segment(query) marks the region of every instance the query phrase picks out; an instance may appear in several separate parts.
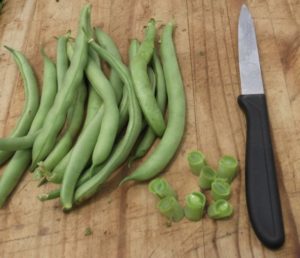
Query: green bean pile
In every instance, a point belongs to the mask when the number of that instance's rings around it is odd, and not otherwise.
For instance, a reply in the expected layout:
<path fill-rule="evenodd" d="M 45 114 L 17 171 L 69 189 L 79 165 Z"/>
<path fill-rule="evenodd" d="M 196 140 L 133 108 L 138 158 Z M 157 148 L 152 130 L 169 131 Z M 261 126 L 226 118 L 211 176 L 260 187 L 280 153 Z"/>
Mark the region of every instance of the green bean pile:
<path fill-rule="evenodd" d="M 69 210 L 96 194 L 118 169 L 128 162 L 129 168 L 131 162 L 146 155 L 157 139 L 158 142 L 152 152 L 136 170 L 122 180 L 121 184 L 130 181 L 145 181 L 153 178 L 162 172 L 175 155 L 184 133 L 185 123 L 185 93 L 172 37 L 174 26 L 171 22 L 165 26 L 161 36 L 160 48 L 156 48 L 156 22 L 152 18 L 146 26 L 144 39 L 140 42 L 135 39 L 131 41 L 129 49 L 129 64 L 125 65 L 116 44 L 110 36 L 101 29 L 91 27 L 91 5 L 87 4 L 81 10 L 76 38 L 72 38 L 70 30 L 64 35 L 57 35 L 56 64 L 47 56 L 45 49 L 41 51 L 44 63 L 42 92 L 40 97 L 37 81 L 30 63 L 21 52 L 7 47 L 18 66 L 24 82 L 26 100 L 22 114 L 13 131 L 8 137 L 0 139 L 0 165 L 10 159 L 0 179 L 0 207 L 2 207 L 28 168 L 35 179 L 39 180 L 39 185 L 50 183 L 58 185 L 51 191 L 37 196 L 42 201 L 59 198 L 64 210 Z M 109 72 L 102 70 L 103 62 L 108 66 Z"/>

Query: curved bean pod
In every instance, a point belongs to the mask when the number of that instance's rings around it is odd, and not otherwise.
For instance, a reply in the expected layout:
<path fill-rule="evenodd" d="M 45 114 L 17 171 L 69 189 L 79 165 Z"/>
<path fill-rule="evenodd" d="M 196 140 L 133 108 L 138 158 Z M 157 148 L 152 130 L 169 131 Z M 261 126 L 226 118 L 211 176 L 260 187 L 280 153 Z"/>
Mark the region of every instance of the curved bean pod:
<path fill-rule="evenodd" d="M 57 90 L 56 68 L 53 62 L 43 53 L 44 59 L 44 80 L 43 90 L 39 107 L 37 112 L 31 125 L 28 135 L 34 134 L 39 131 L 43 124 L 48 112 L 53 104 Z M 0 181 L 0 207 L 2 207 L 7 199 L 18 183 L 20 179 L 30 163 L 31 159 L 31 148 L 26 150 L 21 150 L 16 152 L 8 164 L 4 171 Z"/>
<path fill-rule="evenodd" d="M 116 58 L 121 61 L 122 59 L 117 46 L 111 37 L 99 28 L 95 28 L 95 37 L 98 43 L 104 48 L 108 51 Z M 123 88 L 122 82 L 116 70 L 112 68 L 111 71 L 109 78 L 110 83 L 114 90 L 117 102 L 118 104 L 122 98 L 122 94 Z"/>
<path fill-rule="evenodd" d="M 165 76 L 166 85 L 168 100 L 168 122 L 166 130 L 161 140 L 153 152 L 143 164 L 139 167 L 130 175 L 124 178 L 122 182 L 123 183 L 130 180 L 141 181 L 149 180 L 157 175 L 164 169 L 174 156 L 181 142 L 184 133 L 186 109 L 185 96 L 184 88 L 176 55 L 174 44 L 172 39 L 173 27 L 173 23 L 168 23 L 165 27 L 162 36 L 161 48 L 160 49 L 163 68 Z"/>
<path fill-rule="evenodd" d="M 119 109 L 120 109 L 120 118 L 119 131 L 121 131 L 124 127 L 125 125 L 128 121 L 128 93 L 126 89 L 126 87 L 124 87 L 123 90 L 123 94 Z M 133 57 L 138 51 L 138 49 L 140 45 L 139 41 L 137 39 L 133 39 L 130 44 L 128 53 L 129 61 L 130 62 L 133 58 Z"/>
<path fill-rule="evenodd" d="M 24 55 L 20 52 L 9 47 L 5 46 L 9 51 L 14 59 L 18 67 L 22 77 L 24 83 L 25 93 L 25 101 L 24 108 L 20 117 L 14 129 L 8 138 L 23 136 L 27 133 L 30 128 L 32 122 L 38 109 L 39 101 L 39 97 L 37 81 L 35 77 L 34 73 L 28 61 Z M 4 164 L 14 153 L 9 151 L 0 151 L 0 165 Z"/>
<path fill-rule="evenodd" d="M 102 168 L 90 179 L 77 188 L 75 194 L 75 203 L 79 203 L 88 198 L 89 198 L 98 191 L 101 186 L 112 174 L 126 159 L 132 149 L 141 130 L 142 125 L 142 115 L 140 110 L 139 105 L 134 92 L 132 80 L 129 71 L 126 66 L 107 51 L 96 43 L 90 38 L 89 43 L 94 50 L 107 62 L 117 71 L 125 86 L 128 92 L 129 100 L 129 122 L 125 134 L 120 142 L 116 146 L 113 151 L 110 158 L 104 163 Z"/>
<path fill-rule="evenodd" d="M 57 54 L 56 58 L 57 64 L 57 80 L 58 90 L 60 90 L 63 86 L 63 80 L 67 71 L 69 66 L 69 62 L 67 54 L 67 43 L 70 36 L 70 32 L 69 30 L 66 34 L 66 35 L 59 36 L 57 42 Z"/>
<path fill-rule="evenodd" d="M 165 80 L 162 67 L 158 56 L 155 50 L 154 49 L 153 58 L 153 66 L 156 76 L 156 97 L 157 103 L 162 113 L 164 113 L 165 112 L 167 97 L 166 93 Z M 142 140 L 139 144 L 132 159 L 133 160 L 143 157 L 146 154 L 153 144 L 156 138 L 157 138 L 154 132 L 151 127 L 148 127 L 148 128 Z"/>
<path fill-rule="evenodd" d="M 155 22 L 153 19 L 148 22 L 145 39 L 139 48 L 138 52 L 130 63 L 130 70 L 134 86 L 135 91 L 141 108 L 149 126 L 152 128 L 156 135 L 160 137 L 162 136 L 165 130 L 165 125 L 164 118 L 160 109 L 159 108 L 154 95 L 151 89 L 151 84 L 147 72 L 147 66 L 153 54 L 154 47 L 155 31 Z"/>
<path fill-rule="evenodd" d="M 6 138 L 0 139 L 0 150 L 9 151 L 16 151 L 18 150 L 31 148 L 35 139 L 39 132 L 38 130 L 37 132 L 33 133 L 32 134 L 20 137 Z"/>
<path fill-rule="evenodd" d="M 55 145 L 57 136 L 64 125 L 64 124 L 68 110 L 72 103 L 75 95 L 77 93 L 76 89 L 80 86 L 83 78 L 83 72 L 86 65 L 88 56 L 87 51 L 88 50 L 86 38 L 82 29 L 82 27 L 90 18 L 91 6 L 88 4 L 83 7 L 80 17 L 79 33 L 76 39 L 75 46 L 76 50 L 71 60 L 70 66 L 64 78 L 63 82 L 64 86 L 60 92 L 58 93 L 53 106 L 50 110 L 41 132 L 36 139 L 33 146 L 32 153 L 33 158 L 32 167 L 34 168 L 38 162 L 44 159 L 48 155 Z"/>

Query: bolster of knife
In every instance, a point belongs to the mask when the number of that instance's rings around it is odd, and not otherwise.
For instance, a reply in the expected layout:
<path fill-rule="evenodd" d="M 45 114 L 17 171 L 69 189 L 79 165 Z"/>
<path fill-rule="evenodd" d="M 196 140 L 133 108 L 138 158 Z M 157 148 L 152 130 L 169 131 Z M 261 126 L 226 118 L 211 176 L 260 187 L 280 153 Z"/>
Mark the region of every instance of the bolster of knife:
<path fill-rule="evenodd" d="M 246 115 L 247 125 L 246 154 L 245 168 L 246 172 L 246 195 L 247 205 L 251 223 L 256 234 L 263 244 L 270 248 L 279 248 L 284 242 L 284 233 L 282 215 L 280 201 L 276 176 L 276 172 L 272 144 L 270 132 L 268 115 L 265 94 L 251 94 L 249 95 L 242 95 L 238 97 L 238 103 Z"/>

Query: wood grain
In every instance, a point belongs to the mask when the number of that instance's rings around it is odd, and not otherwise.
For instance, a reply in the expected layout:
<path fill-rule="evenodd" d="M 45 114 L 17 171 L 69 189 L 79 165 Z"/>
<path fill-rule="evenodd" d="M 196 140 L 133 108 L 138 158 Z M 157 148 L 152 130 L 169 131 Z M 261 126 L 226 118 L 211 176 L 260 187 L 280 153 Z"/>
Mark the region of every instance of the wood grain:
<path fill-rule="evenodd" d="M 156 201 L 148 192 L 145 184 L 127 186 L 117 189 L 117 184 L 122 176 L 130 171 L 124 169 L 91 201 L 68 214 L 63 213 L 57 201 L 41 203 L 35 197 L 48 188 L 36 188 L 36 183 L 29 174 L 25 175 L 7 206 L 0 211 L 0 257 L 19 258 L 78 257 L 171 257 L 231 257 L 276 257 L 289 258 L 300 257 L 299 243 L 300 233 L 300 133 L 300 3 L 296 0 L 253 0 L 247 2 L 255 21 L 270 118 L 279 171 L 280 190 L 286 235 L 286 243 L 280 250 L 272 251 L 264 248 L 257 239 L 249 223 L 245 201 L 244 166 L 245 144 L 245 120 L 235 100 L 239 93 L 239 76 L 237 60 L 237 24 L 240 7 L 243 2 L 239 0 L 166 0 L 162 1 L 156 0 L 92 0 L 93 10 L 93 24 L 103 27 L 116 41 L 126 62 L 129 39 L 143 36 L 143 27 L 152 16 L 162 25 L 170 19 L 176 20 L 175 42 L 184 81 L 188 106 L 186 134 L 176 158 L 166 171 L 164 175 L 178 192 L 182 203 L 185 194 L 198 189 L 196 177 L 189 173 L 185 156 L 191 149 L 199 149 L 206 153 L 209 163 L 216 166 L 218 157 L 225 153 L 237 156 L 241 163 L 241 171 L 233 184 L 232 202 L 236 212 L 231 220 L 215 222 L 207 218 L 195 224 L 184 220 L 169 227 L 155 209 Z M 70 29 L 75 32 L 80 9 L 86 1 L 66 1 L 8 0 L 0 17 L 0 31 L 1 43 L 22 50 L 30 60 L 40 81 L 42 74 L 42 60 L 38 49 L 44 44 L 50 56 L 55 57 L 55 41 L 53 37 Z M 5 50 L 0 48 L 2 82 L 0 88 L 0 132 L 2 136 L 7 135 L 14 125 L 22 110 L 24 99 L 23 87 L 15 65 Z M 92 229 L 93 235 L 85 236 L 84 232 L 88 226 Z"/>

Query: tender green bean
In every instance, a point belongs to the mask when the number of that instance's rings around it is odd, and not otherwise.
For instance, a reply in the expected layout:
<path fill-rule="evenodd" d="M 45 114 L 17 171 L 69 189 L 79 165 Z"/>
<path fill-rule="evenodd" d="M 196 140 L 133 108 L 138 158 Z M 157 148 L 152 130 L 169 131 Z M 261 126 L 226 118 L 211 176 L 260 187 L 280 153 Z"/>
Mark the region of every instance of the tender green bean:
<path fill-rule="evenodd" d="M 56 58 L 57 64 L 57 80 L 58 90 L 60 90 L 63 86 L 63 80 L 67 71 L 69 66 L 69 62 L 67 54 L 67 42 L 70 36 L 70 32 L 69 30 L 66 34 L 66 35 L 59 36 L 57 42 L 57 54 Z"/>
<path fill-rule="evenodd" d="M 83 123 L 85 110 L 85 102 L 87 94 L 87 90 L 85 85 L 82 85 L 78 90 L 77 99 L 76 99 L 72 114 L 69 120 L 70 120 L 69 125 L 67 125 L 67 129 L 62 137 L 57 144 L 44 161 L 38 163 L 38 169 L 49 172 L 53 170 L 55 166 L 59 163 L 72 147 L 75 140 L 80 130 Z"/>
<path fill-rule="evenodd" d="M 147 72 L 147 67 L 152 57 L 154 48 L 155 32 L 155 20 L 150 20 L 147 27 L 146 32 L 145 40 L 141 44 L 139 48 L 138 52 L 130 63 L 130 69 L 132 77 L 134 84 L 134 88 L 141 108 L 143 112 L 144 116 L 147 121 L 149 125 L 158 136 L 161 137 L 165 130 L 165 125 L 164 118 L 153 93 L 150 84 L 151 86 Z"/>
<path fill-rule="evenodd" d="M 205 206 L 206 202 L 206 198 L 204 194 L 200 192 L 194 192 L 186 196 L 185 201 L 185 206 L 184 208 L 185 216 L 188 220 L 193 221 L 199 221 L 203 216 Z"/>
<path fill-rule="evenodd" d="M 86 127 L 98 111 L 102 104 L 102 100 L 98 94 L 90 84 L 89 87 L 89 93 L 87 107 L 86 117 L 84 127 Z"/>
<path fill-rule="evenodd" d="M 203 153 L 198 151 L 190 151 L 192 152 L 188 153 L 187 158 L 191 171 L 194 175 L 199 176 L 203 167 L 207 164 L 206 161 L 205 157 Z"/>
<path fill-rule="evenodd" d="M 99 28 L 95 28 L 95 36 L 98 43 L 109 52 L 116 58 L 121 61 L 122 61 L 122 59 L 117 46 L 111 37 Z M 122 97 L 122 90 L 123 92 L 122 86 L 122 82 L 116 70 L 112 68 L 111 70 L 110 77 L 109 76 L 110 83 L 114 90 L 117 102 L 118 103 L 119 103 Z"/>
<path fill-rule="evenodd" d="M 166 93 L 165 80 L 162 67 L 158 56 L 155 50 L 154 51 L 153 56 L 153 60 L 152 62 L 156 77 L 156 97 L 157 103 L 162 113 L 166 112 L 165 111 L 167 98 Z M 151 127 L 148 127 L 146 132 L 142 140 L 139 144 L 132 159 L 133 160 L 143 157 L 146 154 L 153 144 L 156 138 L 156 136 L 154 132 Z"/>
<path fill-rule="evenodd" d="M 233 212 L 234 211 L 232 206 L 228 201 L 220 199 L 221 200 L 218 200 L 209 205 L 208 210 L 208 216 L 213 219 L 223 219 L 232 216 Z"/>
<path fill-rule="evenodd" d="M 128 93 L 126 89 L 126 87 L 124 87 L 123 90 L 123 94 L 119 109 L 120 109 L 120 120 L 119 131 L 121 131 L 124 127 L 125 125 L 128 121 Z M 133 58 L 133 57 L 138 51 L 139 46 L 140 44 L 138 40 L 137 39 L 133 39 L 130 44 L 128 53 L 129 59 L 129 63 Z"/>
<path fill-rule="evenodd" d="M 238 167 L 238 161 L 234 157 L 227 155 L 226 155 L 222 157 L 221 158 L 219 161 L 218 171 L 217 175 L 218 177 L 227 179 L 228 182 L 231 183 L 235 176 L 236 176 Z"/>
<path fill-rule="evenodd" d="M 208 166 L 204 166 L 201 171 L 198 181 L 200 188 L 204 190 L 210 189 L 211 187 L 212 182 L 215 180 L 216 176 L 216 172 L 212 168 Z"/>
<path fill-rule="evenodd" d="M 120 142 L 116 146 L 113 151 L 110 158 L 103 164 L 103 168 L 101 169 L 90 179 L 77 188 L 75 194 L 75 202 L 79 203 L 89 198 L 98 191 L 101 186 L 121 164 L 125 161 L 129 154 L 141 130 L 142 118 L 141 112 L 134 92 L 132 80 L 129 71 L 126 66 L 107 51 L 96 43 L 90 38 L 89 42 L 92 48 L 107 62 L 117 71 L 124 84 L 127 89 L 129 98 L 129 120 L 125 134 Z"/>
<path fill-rule="evenodd" d="M 159 201 L 158 206 L 157 206 L 161 214 L 168 218 L 169 220 L 177 222 L 181 220 L 184 216 L 184 211 L 183 209 L 175 198 L 174 196 L 167 196 Z"/>
<path fill-rule="evenodd" d="M 18 137 L 26 135 L 30 127 L 38 108 L 39 102 L 39 96 L 37 82 L 33 71 L 28 61 L 24 55 L 20 52 L 9 47 L 5 46 L 9 51 L 14 59 L 18 67 L 22 77 L 24 83 L 25 93 L 25 102 L 23 111 L 14 129 L 8 138 Z M 0 151 L 0 165 L 4 164 L 14 153 L 9 151 Z"/>
<path fill-rule="evenodd" d="M 149 191 L 159 198 L 160 199 L 162 199 L 168 196 L 174 196 L 177 200 L 177 194 L 174 190 L 166 180 L 162 178 L 155 178 L 149 183 L 148 187 Z"/>
<path fill-rule="evenodd" d="M 47 156 L 51 151 L 55 145 L 57 136 L 64 125 L 64 124 L 68 110 L 72 103 L 75 95 L 77 94 L 77 89 L 81 84 L 83 77 L 83 72 L 87 62 L 88 52 L 87 41 L 82 28 L 85 23 L 90 20 L 91 7 L 89 3 L 83 7 L 80 15 L 79 32 L 75 44 L 75 48 L 76 50 L 73 56 L 68 70 L 64 78 L 63 83 L 64 85 L 61 91 L 58 93 L 53 106 L 49 111 L 41 132 L 35 140 L 32 151 L 33 160 L 32 164 L 32 168 L 35 168 L 36 164 Z"/>
<path fill-rule="evenodd" d="M 71 156 L 73 148 L 64 156 L 64 157 L 55 167 L 52 172 L 53 173 L 48 173 L 50 172 L 46 170 L 44 172 L 41 166 L 41 171 L 44 176 L 46 177 L 47 181 L 57 184 L 61 184 L 63 179 L 64 174 L 69 163 Z"/>
<path fill-rule="evenodd" d="M 55 65 L 43 52 L 44 62 L 44 69 L 43 88 L 40 105 L 29 130 L 28 135 L 35 134 L 41 128 L 48 113 L 50 109 L 53 104 L 57 90 L 57 85 L 56 70 Z M 0 181 L 0 207 L 2 207 L 9 196 L 18 183 L 21 177 L 30 163 L 31 159 L 31 148 L 26 150 L 21 150 L 16 152 L 8 164 L 4 171 Z"/>
<path fill-rule="evenodd" d="M 131 180 L 142 181 L 148 180 L 154 177 L 164 169 L 174 156 L 184 134 L 185 122 L 185 96 L 184 89 L 176 56 L 174 45 L 172 40 L 173 24 L 169 22 L 165 27 L 162 36 L 161 51 L 162 63 L 165 76 L 168 101 L 168 122 L 166 130 L 161 140 L 153 152 L 143 164 L 129 176 L 124 178 L 122 182 Z"/>
<path fill-rule="evenodd" d="M 226 181 L 222 180 L 218 180 L 218 179 L 214 181 L 211 186 L 211 194 L 213 198 L 214 201 L 221 199 L 227 200 L 230 198 L 231 192 L 231 188 L 229 184 Z"/>
<path fill-rule="evenodd" d="M 59 198 L 61 189 L 59 188 L 57 189 L 55 189 L 45 194 L 38 195 L 38 199 L 41 201 L 45 201 L 54 199 Z"/>
<path fill-rule="evenodd" d="M 20 137 L 6 138 L 4 138 L 0 139 L 0 150 L 9 151 L 16 151 L 18 150 L 31 148 L 35 139 L 39 132 L 38 130 L 37 132 L 36 132 L 32 134 Z"/>

